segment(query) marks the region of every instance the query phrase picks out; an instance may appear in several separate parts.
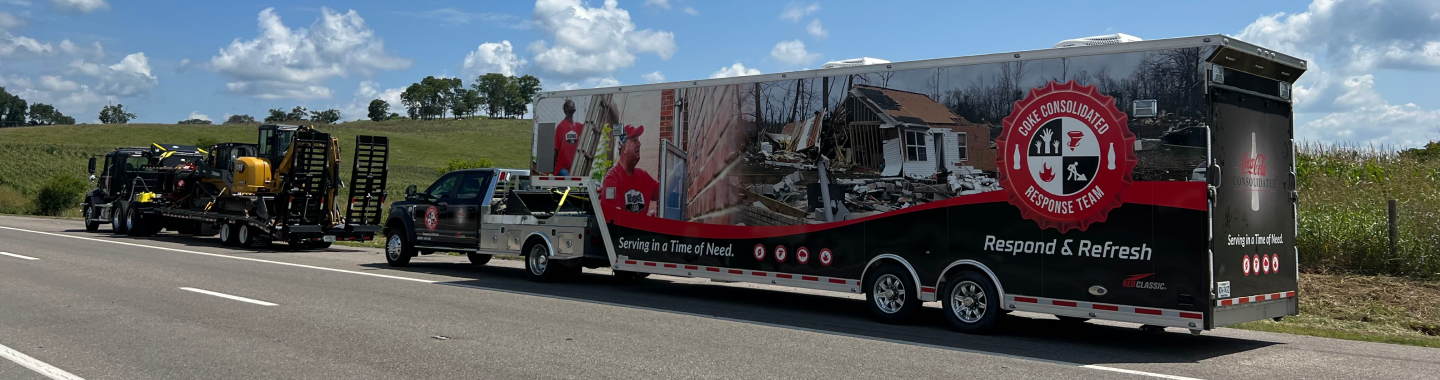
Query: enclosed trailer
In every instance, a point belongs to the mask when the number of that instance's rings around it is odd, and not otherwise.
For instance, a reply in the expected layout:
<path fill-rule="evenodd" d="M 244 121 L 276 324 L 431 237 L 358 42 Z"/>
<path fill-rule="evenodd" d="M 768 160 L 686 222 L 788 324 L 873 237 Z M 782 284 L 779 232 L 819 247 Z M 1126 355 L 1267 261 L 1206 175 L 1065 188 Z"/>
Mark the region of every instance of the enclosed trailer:
<path fill-rule="evenodd" d="M 1199 330 L 1298 313 L 1293 125 L 1290 86 L 1307 68 L 1304 61 L 1221 35 L 1211 35 L 692 81 L 542 93 L 536 102 L 532 170 L 534 181 L 585 188 L 602 241 L 593 255 L 621 273 L 647 273 L 760 283 L 865 294 L 872 313 L 884 321 L 901 322 L 927 301 L 942 301 L 947 318 L 959 331 L 987 331 L 1004 311 L 1016 310 L 1051 314 L 1072 320 L 1093 318 Z M 517 246 L 524 255 L 554 253 L 542 231 Z"/>

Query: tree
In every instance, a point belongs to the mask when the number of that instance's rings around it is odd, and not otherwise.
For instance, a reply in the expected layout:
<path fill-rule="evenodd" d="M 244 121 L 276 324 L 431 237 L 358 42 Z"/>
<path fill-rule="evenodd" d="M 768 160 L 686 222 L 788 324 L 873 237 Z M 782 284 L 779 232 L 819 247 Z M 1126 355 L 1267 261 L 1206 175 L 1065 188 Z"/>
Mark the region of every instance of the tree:
<path fill-rule="evenodd" d="M 486 110 L 487 116 L 493 118 L 503 112 L 508 99 L 509 81 L 510 78 L 498 73 L 489 73 L 477 77 L 476 82 L 471 86 L 483 97 Z"/>
<path fill-rule="evenodd" d="M 251 124 L 255 123 L 255 119 L 249 115 L 231 115 L 223 124 L 229 125 L 232 124 Z"/>
<path fill-rule="evenodd" d="M 407 113 L 411 119 L 420 119 L 420 112 L 423 102 L 423 87 L 418 83 L 413 83 L 400 94 L 402 103 L 406 108 Z"/>
<path fill-rule="evenodd" d="M 187 120 L 183 120 L 178 122 L 177 124 L 186 125 L 211 125 L 213 121 L 201 119 L 189 119 Z"/>
<path fill-rule="evenodd" d="M 286 112 L 281 109 L 277 108 L 275 109 L 271 109 L 268 111 L 269 115 L 264 120 L 265 123 L 275 123 L 282 122 L 288 120 L 288 116 Z"/>
<path fill-rule="evenodd" d="M 109 124 L 125 124 L 136 118 L 135 114 L 127 112 L 123 109 L 123 104 L 118 104 L 111 106 L 105 106 L 99 114 L 99 119 L 102 123 Z"/>
<path fill-rule="evenodd" d="M 369 104 L 367 117 L 371 120 L 376 122 L 384 120 L 389 113 L 389 103 L 380 99 L 374 99 Z"/>
<path fill-rule="evenodd" d="M 387 120 L 393 120 L 402 119 L 405 118 L 397 113 L 394 113 L 392 112 L 387 118 Z"/>
<path fill-rule="evenodd" d="M 27 102 L 21 98 L 5 91 L 4 87 L 0 87 L 0 127 L 7 127 L 24 125 L 27 111 Z"/>
<path fill-rule="evenodd" d="M 334 109 L 329 109 L 322 111 L 310 111 L 310 121 L 319 122 L 329 124 L 337 122 L 341 118 L 339 110 Z"/>
<path fill-rule="evenodd" d="M 465 93 L 461 98 L 465 106 L 463 112 L 472 117 L 476 114 L 484 102 L 484 99 L 479 92 L 473 89 L 466 90 L 461 90 Z"/>
<path fill-rule="evenodd" d="M 523 116 L 524 112 L 528 105 L 534 101 L 541 89 L 541 83 L 539 79 L 530 75 L 525 75 L 518 78 L 511 78 L 516 84 L 518 93 L 516 99 L 522 102 L 516 109 L 522 110 L 515 115 L 519 116 Z"/>
<path fill-rule="evenodd" d="M 307 109 L 301 106 L 295 106 L 286 116 L 286 121 L 301 121 L 305 120 L 308 115 Z"/>

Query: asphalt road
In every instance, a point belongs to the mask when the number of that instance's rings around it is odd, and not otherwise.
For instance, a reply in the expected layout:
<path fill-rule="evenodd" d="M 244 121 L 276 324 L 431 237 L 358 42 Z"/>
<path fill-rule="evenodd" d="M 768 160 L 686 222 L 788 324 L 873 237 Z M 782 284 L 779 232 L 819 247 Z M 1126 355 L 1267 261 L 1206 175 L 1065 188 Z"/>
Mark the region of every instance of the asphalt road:
<path fill-rule="evenodd" d="M 949 331 L 938 308 L 927 308 L 914 325 L 892 326 L 869 321 L 860 296 L 665 277 L 624 284 L 613 280 L 606 270 L 590 270 L 570 284 L 538 284 L 525 280 L 521 262 L 496 260 L 481 268 L 454 256 L 417 257 L 410 268 L 388 268 L 378 250 L 337 246 L 325 252 L 291 252 L 282 248 L 239 250 L 219 246 L 217 239 L 174 236 L 135 238 L 85 232 L 77 221 L 0 216 L 0 257 L 0 359 L 0 379 L 43 379 L 62 370 L 83 379 L 201 379 L 310 378 L 318 379 L 477 378 L 815 378 L 1140 378 L 1273 379 L 1434 378 L 1440 375 L 1440 350 L 1226 329 L 1193 336 L 1177 329 L 1155 335 L 1121 323 L 1064 324 L 1048 316 L 1017 313 L 1006 317 L 1000 332 L 982 337 Z M 17 360 L 15 352 L 34 360 Z"/>

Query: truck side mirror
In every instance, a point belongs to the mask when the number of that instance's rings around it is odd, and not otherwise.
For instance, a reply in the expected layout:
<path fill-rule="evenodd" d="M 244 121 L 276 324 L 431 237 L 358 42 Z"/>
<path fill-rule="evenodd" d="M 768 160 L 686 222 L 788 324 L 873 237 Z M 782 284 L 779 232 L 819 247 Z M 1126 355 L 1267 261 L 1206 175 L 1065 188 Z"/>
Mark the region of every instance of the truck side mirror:
<path fill-rule="evenodd" d="M 95 174 L 96 170 L 96 157 L 90 157 L 88 163 L 88 171 L 91 175 Z"/>
<path fill-rule="evenodd" d="M 413 184 L 408 186 L 405 190 L 405 194 L 407 199 L 412 198 L 416 195 L 417 191 L 417 187 Z"/>

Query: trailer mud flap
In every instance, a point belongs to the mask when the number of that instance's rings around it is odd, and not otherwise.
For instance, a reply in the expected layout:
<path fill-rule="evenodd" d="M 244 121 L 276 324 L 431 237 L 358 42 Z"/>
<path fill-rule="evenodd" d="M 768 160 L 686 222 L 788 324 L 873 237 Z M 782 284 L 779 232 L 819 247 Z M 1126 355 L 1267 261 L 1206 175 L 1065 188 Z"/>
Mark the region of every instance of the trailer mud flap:
<path fill-rule="evenodd" d="M 1296 231 L 1293 135 L 1290 104 L 1279 100 L 1213 87 L 1211 94 L 1215 121 L 1212 133 L 1212 165 L 1206 179 L 1215 190 L 1212 201 L 1212 267 L 1214 280 L 1211 306 L 1214 313 L 1212 323 L 1216 326 L 1296 314 L 1298 310 L 1295 295 L 1298 285 L 1297 254 L 1294 241 Z"/>

